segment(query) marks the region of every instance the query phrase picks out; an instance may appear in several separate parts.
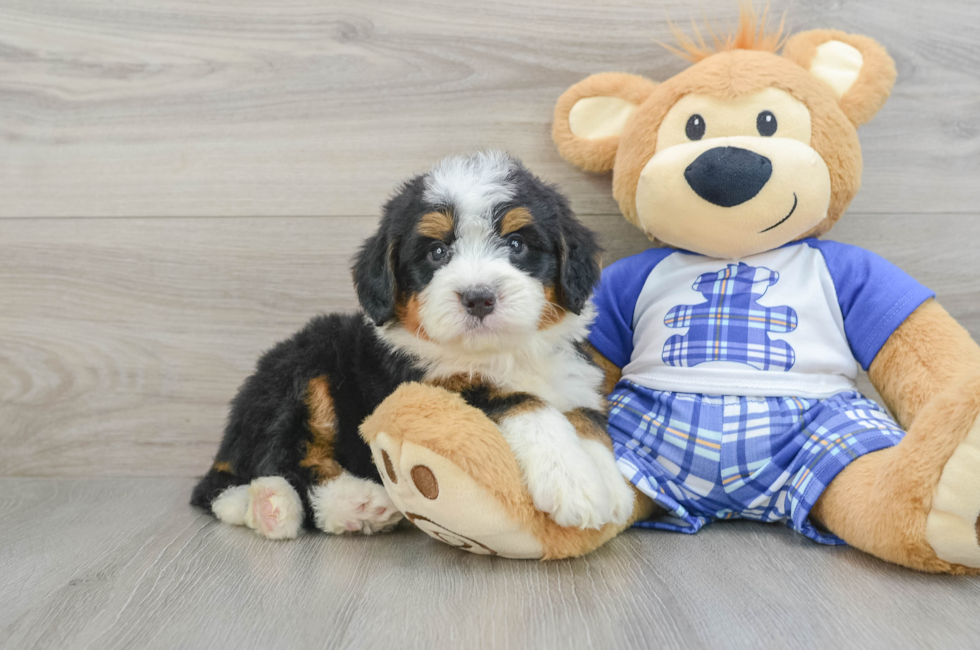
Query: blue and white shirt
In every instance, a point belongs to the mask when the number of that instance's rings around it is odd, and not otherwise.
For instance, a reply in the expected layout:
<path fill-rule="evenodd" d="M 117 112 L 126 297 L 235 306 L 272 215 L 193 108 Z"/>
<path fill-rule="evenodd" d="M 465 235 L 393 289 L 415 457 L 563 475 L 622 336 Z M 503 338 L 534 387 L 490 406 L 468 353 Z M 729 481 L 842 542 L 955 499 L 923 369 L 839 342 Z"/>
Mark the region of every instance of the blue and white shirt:
<path fill-rule="evenodd" d="M 721 260 L 671 248 L 651 249 L 606 267 L 594 300 L 599 313 L 589 339 L 601 354 L 623 369 L 623 378 L 654 390 L 740 396 L 792 396 L 821 399 L 854 388 L 859 366 L 867 369 L 886 340 L 917 307 L 934 294 L 891 263 L 865 249 L 830 241 L 807 239 L 739 260 Z"/>

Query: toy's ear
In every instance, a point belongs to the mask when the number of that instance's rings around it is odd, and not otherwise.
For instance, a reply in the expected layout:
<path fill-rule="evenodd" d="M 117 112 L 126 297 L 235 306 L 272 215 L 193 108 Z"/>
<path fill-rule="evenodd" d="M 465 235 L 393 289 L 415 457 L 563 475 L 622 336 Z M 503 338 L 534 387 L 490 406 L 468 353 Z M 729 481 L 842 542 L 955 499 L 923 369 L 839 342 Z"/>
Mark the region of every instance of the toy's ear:
<path fill-rule="evenodd" d="M 889 96 L 897 74 L 894 62 L 883 46 L 869 37 L 832 30 L 813 30 L 799 33 L 790 38 L 784 46 L 783 56 L 795 62 L 829 85 L 837 96 L 842 110 L 856 127 L 869 121 L 882 107 Z"/>
<path fill-rule="evenodd" d="M 612 170 L 622 130 L 629 119 L 656 87 L 655 83 L 640 76 L 622 73 L 601 73 L 589 77 L 571 87 L 562 94 L 555 107 L 553 129 L 553 138 L 562 157 L 584 170 L 598 172 Z"/>

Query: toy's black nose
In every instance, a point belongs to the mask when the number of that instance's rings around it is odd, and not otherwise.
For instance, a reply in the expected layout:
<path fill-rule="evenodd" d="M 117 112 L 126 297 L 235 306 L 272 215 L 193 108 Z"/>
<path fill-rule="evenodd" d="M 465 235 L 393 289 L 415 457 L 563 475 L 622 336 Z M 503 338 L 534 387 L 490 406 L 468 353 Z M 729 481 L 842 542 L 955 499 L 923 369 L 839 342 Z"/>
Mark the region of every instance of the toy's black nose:
<path fill-rule="evenodd" d="M 761 190 L 772 175 L 772 165 L 768 158 L 748 150 L 734 147 L 717 147 L 704 152 L 686 168 L 684 175 L 690 187 L 703 199 L 713 204 L 723 207 L 733 207 L 754 198 Z"/>
<path fill-rule="evenodd" d="M 481 320 L 489 314 L 493 312 L 497 298 L 495 293 L 490 287 L 476 287 L 467 290 L 460 294 L 460 301 L 468 313 L 475 316 Z"/>

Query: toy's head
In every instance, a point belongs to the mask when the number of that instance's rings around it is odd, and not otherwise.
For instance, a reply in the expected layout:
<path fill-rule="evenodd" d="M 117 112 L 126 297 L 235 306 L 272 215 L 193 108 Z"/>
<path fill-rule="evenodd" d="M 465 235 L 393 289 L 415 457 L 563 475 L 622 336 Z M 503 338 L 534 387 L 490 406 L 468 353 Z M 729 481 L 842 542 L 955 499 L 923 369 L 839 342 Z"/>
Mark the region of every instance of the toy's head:
<path fill-rule="evenodd" d="M 739 32 L 709 50 L 698 33 L 698 44 L 680 35 L 680 44 L 694 65 L 660 84 L 635 75 L 612 73 L 596 74 L 569 88 L 556 104 L 553 135 L 562 157 L 587 171 L 613 171 L 613 191 L 624 215 L 654 240 L 714 257 L 737 258 L 772 249 L 801 237 L 822 235 L 838 220 L 860 187 L 862 162 L 856 128 L 871 119 L 887 100 L 897 72 L 886 50 L 870 38 L 829 30 L 804 31 L 783 42 L 779 33 L 767 34 L 751 10 L 743 11 Z"/>

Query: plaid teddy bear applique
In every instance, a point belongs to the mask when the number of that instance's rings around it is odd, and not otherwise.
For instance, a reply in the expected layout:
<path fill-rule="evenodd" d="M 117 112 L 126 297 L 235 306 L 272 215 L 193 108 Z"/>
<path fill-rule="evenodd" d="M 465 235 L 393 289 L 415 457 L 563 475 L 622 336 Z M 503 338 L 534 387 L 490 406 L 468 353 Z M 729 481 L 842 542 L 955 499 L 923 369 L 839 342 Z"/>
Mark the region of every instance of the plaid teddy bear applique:
<path fill-rule="evenodd" d="M 753 267 L 743 263 L 729 265 L 720 271 L 702 274 L 693 285 L 694 290 L 702 293 L 707 302 L 694 305 L 679 305 L 671 308 L 665 317 L 664 324 L 670 328 L 689 328 L 687 334 L 669 337 L 664 347 L 662 358 L 666 365 L 687 367 L 710 361 L 726 361 L 746 364 L 760 370 L 776 370 L 789 371 L 795 363 L 795 352 L 787 342 L 769 339 L 769 333 L 786 333 L 795 330 L 798 324 L 796 311 L 787 306 L 769 308 L 758 304 L 757 300 L 779 280 L 779 273 L 764 267 Z"/>

